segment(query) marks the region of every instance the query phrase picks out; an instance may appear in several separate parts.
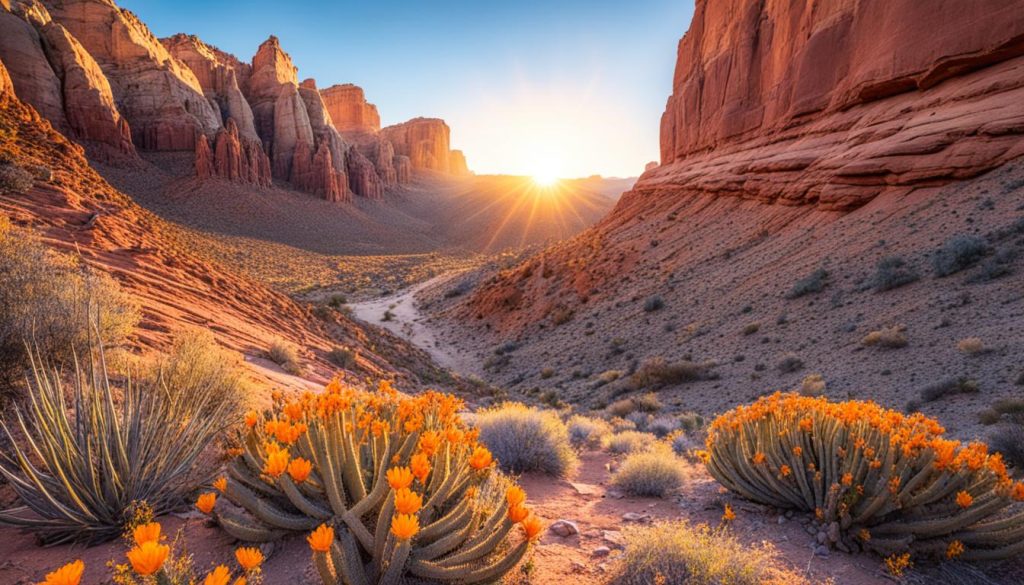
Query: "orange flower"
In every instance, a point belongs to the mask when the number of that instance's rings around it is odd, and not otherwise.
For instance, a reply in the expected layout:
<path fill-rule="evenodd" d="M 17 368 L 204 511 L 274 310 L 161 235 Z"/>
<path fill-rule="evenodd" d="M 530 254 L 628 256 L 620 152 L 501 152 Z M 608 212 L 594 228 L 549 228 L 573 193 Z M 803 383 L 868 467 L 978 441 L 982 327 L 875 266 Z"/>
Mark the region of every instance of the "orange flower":
<path fill-rule="evenodd" d="M 314 552 L 320 552 L 325 553 L 329 552 L 330 548 L 334 541 L 334 529 L 326 524 L 322 524 L 307 537 L 307 541 Z"/>
<path fill-rule="evenodd" d="M 213 486 L 220 492 L 225 492 L 227 488 L 227 478 L 222 476 L 213 482 Z"/>
<path fill-rule="evenodd" d="M 223 565 L 219 565 L 214 570 L 207 574 L 203 582 L 204 585 L 227 585 L 231 577 L 229 569 Z"/>
<path fill-rule="evenodd" d="M 307 479 L 311 472 L 312 468 L 312 463 L 304 458 L 296 458 L 291 460 L 287 468 L 289 475 L 294 482 L 301 483 Z"/>
<path fill-rule="evenodd" d="M 252 411 L 246 413 L 245 418 L 245 423 L 248 428 L 254 428 L 259 420 L 259 416 L 256 412 Z"/>
<path fill-rule="evenodd" d="M 135 547 L 128 551 L 126 555 L 132 566 L 135 572 L 142 576 L 147 576 L 155 573 L 160 569 L 170 552 L 170 547 L 167 545 L 162 545 L 151 541 Z"/>
<path fill-rule="evenodd" d="M 844 473 L 841 479 L 842 485 L 847 486 L 852 485 L 853 477 L 852 473 Z"/>
<path fill-rule="evenodd" d="M 264 472 L 275 478 L 280 477 L 287 469 L 289 458 L 289 453 L 285 450 L 280 450 L 268 455 L 265 463 Z"/>
<path fill-rule="evenodd" d="M 477 470 L 481 470 L 490 466 L 493 462 L 493 458 L 490 452 L 485 447 L 476 447 L 469 459 L 469 463 L 471 467 Z"/>
<path fill-rule="evenodd" d="M 140 545 L 146 542 L 159 542 L 161 527 L 159 523 L 153 522 L 139 525 L 133 530 L 133 539 L 136 545 Z"/>
<path fill-rule="evenodd" d="M 436 452 L 440 444 L 441 439 L 437 432 L 433 431 L 427 431 L 422 434 L 419 441 L 419 448 L 422 453 L 428 457 L 432 457 Z"/>
<path fill-rule="evenodd" d="M 1019 501 L 1024 501 L 1024 482 L 1018 482 L 1013 485 L 1011 492 L 1011 496 L 1014 500 Z"/>
<path fill-rule="evenodd" d="M 973 502 L 973 497 L 966 491 L 959 491 L 956 496 L 956 503 L 962 508 L 966 508 L 970 507 Z"/>
<path fill-rule="evenodd" d="M 398 514 L 393 517 L 391 525 L 391 533 L 400 540 L 408 540 L 419 531 L 419 522 L 416 516 L 408 514 Z"/>
<path fill-rule="evenodd" d="M 536 540 L 542 532 L 543 526 L 541 520 L 536 515 L 530 514 L 530 516 L 521 522 L 526 535 L 527 540 L 532 541 Z"/>
<path fill-rule="evenodd" d="M 754 464 L 763 464 L 766 458 L 765 454 L 761 452 L 756 452 L 753 457 L 752 460 Z"/>
<path fill-rule="evenodd" d="M 526 519 L 529 514 L 529 510 L 524 506 L 520 504 L 516 505 L 513 505 L 508 508 L 508 517 L 512 522 L 517 523 Z"/>
<path fill-rule="evenodd" d="M 413 481 L 413 475 L 408 467 L 396 467 L 388 470 L 386 474 L 387 479 L 391 488 L 397 490 L 410 487 Z"/>
<path fill-rule="evenodd" d="M 240 566 L 246 571 L 250 571 L 258 567 L 264 559 L 263 555 L 258 548 L 250 547 L 242 547 L 235 550 L 235 556 Z"/>
<path fill-rule="evenodd" d="M 965 548 L 962 542 L 958 540 L 955 540 L 949 544 L 946 551 L 946 557 L 949 559 L 953 559 L 958 557 L 964 553 Z"/>
<path fill-rule="evenodd" d="M 420 453 L 413 456 L 410 462 L 410 466 L 412 473 L 421 483 L 425 483 L 428 476 L 431 470 L 431 466 L 428 459 L 424 454 Z"/>
<path fill-rule="evenodd" d="M 885 559 L 885 565 L 890 574 L 895 577 L 901 577 L 907 569 L 911 567 L 913 564 L 910 559 L 910 553 L 904 553 L 900 555 L 894 554 Z"/>
<path fill-rule="evenodd" d="M 722 518 L 722 522 L 730 522 L 735 520 L 736 516 L 730 504 L 725 504 L 724 511 Z"/>
<path fill-rule="evenodd" d="M 234 581 L 233 585 L 246 585 L 247 581 L 245 577 L 244 576 L 240 576 Z"/>
<path fill-rule="evenodd" d="M 798 457 L 798 458 L 802 456 L 802 448 L 798 446 L 794 446 L 792 450 L 794 456 Z"/>
<path fill-rule="evenodd" d="M 464 437 L 464 433 L 460 430 L 455 428 L 451 428 L 446 431 L 446 439 L 449 443 L 454 444 L 460 444 Z"/>
<path fill-rule="evenodd" d="M 789 465 L 783 464 L 780 468 L 780 473 L 782 477 L 788 477 L 791 473 L 791 469 Z"/>
<path fill-rule="evenodd" d="M 210 514 L 215 507 L 217 496 L 215 492 L 209 492 L 201 494 L 197 499 L 196 507 L 205 514 Z"/>
<path fill-rule="evenodd" d="M 869 542 L 871 539 L 871 534 L 867 529 L 863 528 L 858 531 L 858 537 L 861 541 L 865 542 Z"/>
<path fill-rule="evenodd" d="M 422 497 L 408 488 L 403 488 L 395 492 L 394 504 L 396 511 L 401 514 L 414 514 L 418 512 L 422 506 Z"/>
<path fill-rule="evenodd" d="M 799 427 L 802 431 L 807 432 L 811 432 L 813 428 L 813 419 L 809 417 L 801 419 L 799 423 Z"/>
<path fill-rule="evenodd" d="M 63 566 L 56 570 L 47 574 L 45 580 L 38 585 L 79 585 L 85 566 L 83 560 L 77 560 Z"/>
<path fill-rule="evenodd" d="M 284 414 L 293 422 L 296 422 L 302 419 L 304 410 L 302 404 L 298 402 L 292 402 L 285 405 L 283 409 Z"/>
<path fill-rule="evenodd" d="M 508 490 L 506 496 L 507 502 L 509 506 L 515 506 L 523 504 L 526 500 L 526 493 L 521 487 L 513 485 Z"/>

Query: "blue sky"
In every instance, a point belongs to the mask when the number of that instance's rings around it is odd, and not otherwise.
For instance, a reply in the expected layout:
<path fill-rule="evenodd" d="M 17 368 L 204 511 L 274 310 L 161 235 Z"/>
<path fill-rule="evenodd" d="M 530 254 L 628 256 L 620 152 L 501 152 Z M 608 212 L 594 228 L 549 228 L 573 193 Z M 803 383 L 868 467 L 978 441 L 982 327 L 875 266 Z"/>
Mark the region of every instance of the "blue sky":
<path fill-rule="evenodd" d="M 599 174 L 618 176 L 639 174 L 646 162 L 658 158 L 658 122 L 671 86 L 677 43 L 692 18 L 693 0 L 585 0 L 497 2 L 471 0 L 326 2 L 287 3 L 252 0 L 248 2 L 121 0 L 120 4 L 138 14 L 159 37 L 188 32 L 247 61 L 269 34 L 277 35 L 299 69 L 299 80 L 313 76 L 321 87 L 349 82 L 363 86 L 370 101 L 378 105 L 385 126 L 421 115 L 444 118 L 452 128 L 453 148 L 463 148 L 474 171 L 522 174 L 551 173 L 566 177 Z"/>

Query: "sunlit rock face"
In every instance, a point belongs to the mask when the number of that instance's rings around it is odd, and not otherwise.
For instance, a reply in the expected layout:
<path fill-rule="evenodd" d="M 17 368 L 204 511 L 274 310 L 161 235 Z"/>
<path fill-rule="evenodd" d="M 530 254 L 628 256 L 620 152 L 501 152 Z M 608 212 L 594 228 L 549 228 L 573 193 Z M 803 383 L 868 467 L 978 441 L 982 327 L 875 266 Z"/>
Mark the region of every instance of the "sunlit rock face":
<path fill-rule="evenodd" d="M 422 169 L 448 173 L 450 169 L 450 129 L 443 120 L 434 118 L 417 118 L 403 123 L 387 127 L 381 130 L 381 135 L 392 143 L 395 153 L 409 157 L 413 169 Z"/>
<path fill-rule="evenodd" d="M 979 174 L 1024 153 L 1024 59 L 1024 0 L 962 0 L 806 3 L 753 3 L 742 0 L 698 2 L 693 23 L 679 45 L 673 90 L 661 122 L 661 166 L 645 175 L 637 189 L 681 189 L 840 210 L 860 207 L 884 191 L 933 184 Z"/>
<path fill-rule="evenodd" d="M 451 150 L 449 156 L 449 169 L 451 174 L 461 176 L 470 174 L 465 155 L 461 150 Z"/>
<path fill-rule="evenodd" d="M 321 90 L 321 94 L 336 128 L 339 132 L 374 133 L 380 131 L 380 118 L 376 105 L 367 102 L 363 89 L 353 84 L 340 84 Z"/>

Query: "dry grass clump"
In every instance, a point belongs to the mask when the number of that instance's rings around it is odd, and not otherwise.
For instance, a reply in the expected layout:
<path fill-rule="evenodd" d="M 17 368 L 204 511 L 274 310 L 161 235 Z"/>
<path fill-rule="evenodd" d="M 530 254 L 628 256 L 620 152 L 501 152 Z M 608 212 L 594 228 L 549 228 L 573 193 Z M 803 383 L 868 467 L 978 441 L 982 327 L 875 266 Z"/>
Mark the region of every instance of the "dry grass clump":
<path fill-rule="evenodd" d="M 813 373 L 804 377 L 799 390 L 801 395 L 808 396 L 819 396 L 823 395 L 826 387 L 826 382 L 821 374 Z"/>
<path fill-rule="evenodd" d="M 659 438 L 663 438 L 667 436 L 680 428 L 680 421 L 674 417 L 665 415 L 652 418 L 647 422 L 645 430 Z"/>
<path fill-rule="evenodd" d="M 687 360 L 683 360 L 671 363 L 659 356 L 645 360 L 630 378 L 630 384 L 634 389 L 657 388 L 666 386 L 715 378 L 711 370 L 716 364 L 712 361 L 697 363 Z"/>
<path fill-rule="evenodd" d="M 611 435 L 607 440 L 607 447 L 610 452 L 616 454 L 624 454 L 637 452 L 648 449 L 657 442 L 657 438 L 652 434 L 644 432 L 632 430 L 625 430 Z"/>
<path fill-rule="evenodd" d="M 606 439 L 612 432 L 612 426 L 606 421 L 599 418 L 574 415 L 568 421 L 567 426 L 570 442 L 576 449 L 591 448 L 600 448 Z"/>
<path fill-rule="evenodd" d="M 160 356 L 143 368 L 140 374 L 144 383 L 166 387 L 171 394 L 198 395 L 208 392 L 212 395 L 212 403 L 221 408 L 232 418 L 237 418 L 240 412 L 250 406 L 254 398 L 255 390 L 243 381 L 241 365 L 243 361 L 242 355 L 221 347 L 217 344 L 211 332 L 204 330 L 190 330 L 177 335 L 168 354 Z"/>
<path fill-rule="evenodd" d="M 917 281 L 920 277 L 916 270 L 900 257 L 893 256 L 884 258 L 878 262 L 876 272 L 872 279 L 871 284 L 872 288 L 877 292 L 882 292 L 894 289 Z"/>
<path fill-rule="evenodd" d="M 626 398 L 614 402 L 605 408 L 608 414 L 614 417 L 626 417 L 634 412 L 653 413 L 660 411 L 663 406 L 655 393 L 651 392 L 640 395 Z"/>
<path fill-rule="evenodd" d="M 634 452 L 629 454 L 612 477 L 612 485 L 631 495 L 662 497 L 682 486 L 685 479 L 681 465 L 675 454 L 664 448 L 648 451 Z"/>
<path fill-rule="evenodd" d="M 808 294 L 817 293 L 824 289 L 827 284 L 829 273 L 824 268 L 819 268 L 806 277 L 797 281 L 785 297 L 791 299 L 799 298 Z"/>
<path fill-rule="evenodd" d="M 32 174 L 19 166 L 11 163 L 0 161 L 0 192 L 5 192 L 15 194 L 22 194 L 32 188 L 34 183 Z"/>
<path fill-rule="evenodd" d="M 905 333 L 905 326 L 895 325 L 897 326 L 886 327 L 879 330 L 869 332 L 861 341 L 862 345 L 869 347 L 879 347 L 892 349 L 905 347 L 908 343 Z"/>
<path fill-rule="evenodd" d="M 733 536 L 723 531 L 714 530 L 705 525 L 694 526 L 682 520 L 641 527 L 628 527 L 623 532 L 626 541 L 625 554 L 615 569 L 610 581 L 611 585 L 649 585 L 655 583 L 697 585 L 754 585 L 777 584 L 800 585 L 807 582 L 797 574 L 781 576 L 775 567 L 775 552 L 768 544 L 758 547 L 746 547 Z"/>
<path fill-rule="evenodd" d="M 329 351 L 326 358 L 333 364 L 341 368 L 351 370 L 356 366 L 357 352 L 347 347 L 337 347 Z"/>
<path fill-rule="evenodd" d="M 975 380 L 961 377 L 962 378 L 951 378 L 929 385 L 921 390 L 921 397 L 924 402 L 933 402 L 950 395 L 976 393 L 980 390 L 978 384 Z"/>
<path fill-rule="evenodd" d="M 571 444 L 568 429 L 555 412 L 534 408 L 518 403 L 506 403 L 476 413 L 474 423 L 480 431 L 480 439 L 494 455 L 503 470 L 514 473 L 534 471 L 558 477 L 567 476 L 577 464 L 577 458 Z"/>
<path fill-rule="evenodd" d="M 944 277 L 959 272 L 974 265 L 990 252 L 990 247 L 987 241 L 983 238 L 971 235 L 961 235 L 948 239 L 935 254 L 932 259 L 935 276 Z"/>
<path fill-rule="evenodd" d="M 298 376 L 302 374 L 303 370 L 297 348 L 293 345 L 281 339 L 275 339 L 270 346 L 267 354 L 270 360 L 276 363 L 287 373 Z"/>
<path fill-rule="evenodd" d="M 782 356 L 775 367 L 782 373 L 793 373 L 804 368 L 804 362 L 800 357 L 793 353 L 787 353 Z"/>
<path fill-rule="evenodd" d="M 957 344 L 958 350 L 967 355 L 978 355 L 987 351 L 986 347 L 981 339 L 977 337 L 971 337 L 960 340 Z"/>
<path fill-rule="evenodd" d="M 631 421 L 621 417 L 612 417 L 609 421 L 613 432 L 616 433 L 627 431 L 636 430 L 636 424 Z"/>

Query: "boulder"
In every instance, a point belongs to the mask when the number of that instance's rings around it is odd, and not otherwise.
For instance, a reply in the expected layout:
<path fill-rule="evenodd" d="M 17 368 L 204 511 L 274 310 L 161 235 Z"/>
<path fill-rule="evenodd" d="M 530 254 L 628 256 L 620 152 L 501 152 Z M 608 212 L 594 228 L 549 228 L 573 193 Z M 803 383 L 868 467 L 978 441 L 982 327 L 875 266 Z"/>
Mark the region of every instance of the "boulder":
<path fill-rule="evenodd" d="M 400 124 L 387 127 L 381 130 L 380 136 L 392 143 L 395 153 L 409 157 L 413 169 L 423 169 L 448 173 L 450 168 L 450 129 L 443 120 L 430 118 L 417 118 Z"/>
<path fill-rule="evenodd" d="M 344 84 L 328 87 L 320 92 L 336 128 L 341 133 L 377 133 L 380 129 L 380 118 L 376 105 L 367 102 L 363 89 L 353 84 Z"/>

